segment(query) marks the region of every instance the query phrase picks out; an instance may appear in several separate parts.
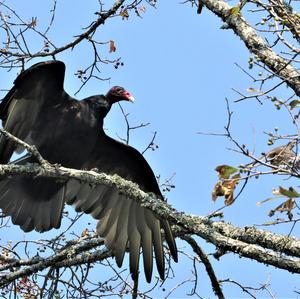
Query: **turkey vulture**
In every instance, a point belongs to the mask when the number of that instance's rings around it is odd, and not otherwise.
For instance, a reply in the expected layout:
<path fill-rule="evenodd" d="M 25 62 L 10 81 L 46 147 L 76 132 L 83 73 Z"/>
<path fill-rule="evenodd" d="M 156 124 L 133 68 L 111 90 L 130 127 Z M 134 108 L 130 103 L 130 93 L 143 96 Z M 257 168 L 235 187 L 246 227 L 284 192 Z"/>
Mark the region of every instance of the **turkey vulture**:
<path fill-rule="evenodd" d="M 15 81 L 13 87 L 0 103 L 0 116 L 5 130 L 30 144 L 35 145 L 43 157 L 51 163 L 57 163 L 67 167 L 82 169 L 97 169 L 108 174 L 117 174 L 126 179 L 136 183 L 144 192 L 153 192 L 159 199 L 163 198 L 152 170 L 142 155 L 135 149 L 107 136 L 103 129 L 103 120 L 113 103 L 123 100 L 133 100 L 132 96 L 124 88 L 117 86 L 110 89 L 106 95 L 97 95 L 78 101 L 67 94 L 63 89 L 65 69 L 64 63 L 59 61 L 49 61 L 36 64 L 20 74 Z M 20 176 L 0 180 L 0 207 L 5 215 L 11 216 L 13 223 L 20 226 L 25 232 L 33 230 L 41 232 L 60 227 L 63 208 L 65 203 L 74 205 L 76 210 L 91 214 L 98 221 L 96 232 L 105 239 L 105 244 L 114 254 L 118 267 L 122 265 L 125 251 L 129 250 L 129 259 L 130 271 L 134 280 L 138 274 L 140 249 L 143 253 L 144 268 L 147 281 L 151 281 L 154 250 L 158 272 L 163 280 L 165 271 L 162 235 L 162 228 L 173 259 L 177 262 L 177 251 L 175 242 L 168 222 L 147 209 L 142 207 L 135 201 L 118 192 L 115 188 L 104 185 L 91 186 L 72 179 L 65 183 L 49 178 L 34 178 Z M 0 136 L 0 164 L 8 163 L 14 152 L 22 152 L 22 148 L 3 136 Z M 27 155 L 13 163 L 22 164 L 36 161 L 34 157 Z"/>

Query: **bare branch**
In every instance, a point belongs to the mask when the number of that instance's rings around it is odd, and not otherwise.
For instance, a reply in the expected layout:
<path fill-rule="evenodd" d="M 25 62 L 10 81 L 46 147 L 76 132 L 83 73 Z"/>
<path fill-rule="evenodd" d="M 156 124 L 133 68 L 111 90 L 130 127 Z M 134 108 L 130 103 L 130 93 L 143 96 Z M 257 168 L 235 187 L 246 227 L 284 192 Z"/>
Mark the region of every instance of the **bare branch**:
<path fill-rule="evenodd" d="M 225 298 L 224 294 L 223 293 L 219 282 L 217 278 L 213 268 L 207 256 L 201 248 L 193 238 L 187 235 L 180 237 L 184 240 L 191 246 L 193 250 L 198 256 L 203 263 L 206 269 L 208 275 L 211 281 L 212 286 L 215 293 L 217 297 L 221 299 Z"/>
<path fill-rule="evenodd" d="M 107 12 L 99 14 L 99 16 L 97 20 L 93 22 L 93 24 L 83 33 L 79 35 L 71 42 L 67 43 L 63 46 L 53 49 L 55 50 L 44 52 L 39 52 L 31 54 L 26 52 L 22 53 L 15 52 L 11 52 L 6 49 L 0 49 L 0 53 L 6 56 L 10 56 L 17 57 L 24 59 L 28 58 L 45 57 L 53 57 L 57 54 L 62 52 L 68 49 L 72 49 L 81 42 L 85 39 L 90 39 L 95 32 L 99 26 L 103 25 L 107 19 L 116 14 L 117 11 L 126 0 L 117 0 L 111 8 Z"/>

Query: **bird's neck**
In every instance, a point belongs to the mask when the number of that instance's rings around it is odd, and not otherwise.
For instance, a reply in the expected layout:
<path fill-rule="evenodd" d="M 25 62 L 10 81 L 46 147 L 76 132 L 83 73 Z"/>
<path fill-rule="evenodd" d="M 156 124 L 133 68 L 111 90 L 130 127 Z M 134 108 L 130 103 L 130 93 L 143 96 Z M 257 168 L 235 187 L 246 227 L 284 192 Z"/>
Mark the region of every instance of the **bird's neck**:
<path fill-rule="evenodd" d="M 107 114 L 110 110 L 111 109 L 111 105 L 107 98 L 105 96 L 101 95 L 102 96 L 95 96 L 91 99 L 90 104 L 90 106 L 94 112 L 96 117 L 102 121 L 102 125 L 103 124 L 103 120 Z"/>

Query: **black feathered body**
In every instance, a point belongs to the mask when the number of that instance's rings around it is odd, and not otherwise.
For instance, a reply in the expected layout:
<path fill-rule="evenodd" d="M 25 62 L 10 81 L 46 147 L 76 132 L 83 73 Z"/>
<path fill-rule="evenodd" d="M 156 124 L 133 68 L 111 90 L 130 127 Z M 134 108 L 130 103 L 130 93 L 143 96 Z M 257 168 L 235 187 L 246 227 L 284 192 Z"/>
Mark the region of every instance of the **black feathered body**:
<path fill-rule="evenodd" d="M 51 61 L 37 64 L 27 70 L 16 79 L 15 84 L 0 104 L 0 115 L 5 129 L 17 137 L 37 147 L 42 156 L 51 163 L 57 163 L 67 167 L 82 169 L 96 168 L 101 172 L 118 175 L 139 185 L 142 190 L 155 193 L 157 197 L 163 199 L 153 172 L 143 156 L 135 149 L 113 139 L 106 135 L 103 129 L 103 120 L 112 105 L 107 97 L 102 95 L 90 97 L 81 101 L 77 101 L 66 93 L 63 88 L 65 66 L 62 62 Z M 168 222 L 159 218 L 149 210 L 141 207 L 138 203 L 122 194 L 112 187 L 98 185 L 94 188 L 73 179 L 64 184 L 49 178 L 30 178 L 21 176 L 0 181 L 0 207 L 6 215 L 10 215 L 14 224 L 18 225 L 25 231 L 37 230 L 42 232 L 60 226 L 64 202 L 74 205 L 76 210 L 91 214 L 95 218 L 100 220 L 97 226 L 97 233 L 104 238 L 107 246 L 114 253 L 118 266 L 122 265 L 124 254 L 128 247 L 130 254 L 130 271 L 135 279 L 138 274 L 140 248 L 142 248 L 146 278 L 150 282 L 152 274 L 154 250 L 159 275 L 164 279 L 164 257 L 162 243 L 161 228 L 165 233 L 165 237 L 174 259 L 177 260 L 177 251 L 175 242 Z M 8 163 L 14 151 L 19 152 L 23 149 L 1 135 L 0 140 L 0 163 Z M 26 157 L 16 163 L 20 164 L 35 162 L 34 157 Z"/>

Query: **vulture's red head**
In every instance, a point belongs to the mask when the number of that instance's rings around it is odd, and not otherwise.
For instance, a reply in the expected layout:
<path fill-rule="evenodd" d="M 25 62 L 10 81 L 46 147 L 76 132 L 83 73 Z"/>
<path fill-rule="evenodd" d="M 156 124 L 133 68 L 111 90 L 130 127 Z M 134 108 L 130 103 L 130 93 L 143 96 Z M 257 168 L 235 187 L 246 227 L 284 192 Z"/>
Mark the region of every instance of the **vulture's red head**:
<path fill-rule="evenodd" d="M 132 102 L 134 101 L 134 97 L 126 90 L 122 87 L 118 86 L 115 86 L 111 88 L 106 95 L 106 97 L 109 101 L 111 105 L 112 104 L 123 100 Z"/>

